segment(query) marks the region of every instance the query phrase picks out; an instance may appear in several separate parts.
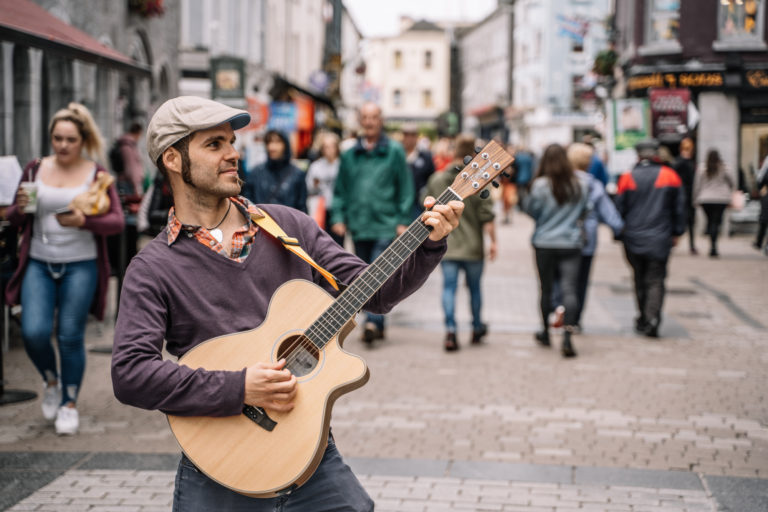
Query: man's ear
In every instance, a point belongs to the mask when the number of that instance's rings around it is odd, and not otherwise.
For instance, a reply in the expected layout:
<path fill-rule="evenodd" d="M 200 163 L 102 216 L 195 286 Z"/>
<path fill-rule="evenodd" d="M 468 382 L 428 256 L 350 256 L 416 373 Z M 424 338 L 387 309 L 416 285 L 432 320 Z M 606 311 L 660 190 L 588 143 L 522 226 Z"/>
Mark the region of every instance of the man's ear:
<path fill-rule="evenodd" d="M 163 152 L 162 157 L 163 163 L 167 171 L 176 173 L 180 174 L 182 169 L 181 154 L 175 147 L 170 147 Z"/>

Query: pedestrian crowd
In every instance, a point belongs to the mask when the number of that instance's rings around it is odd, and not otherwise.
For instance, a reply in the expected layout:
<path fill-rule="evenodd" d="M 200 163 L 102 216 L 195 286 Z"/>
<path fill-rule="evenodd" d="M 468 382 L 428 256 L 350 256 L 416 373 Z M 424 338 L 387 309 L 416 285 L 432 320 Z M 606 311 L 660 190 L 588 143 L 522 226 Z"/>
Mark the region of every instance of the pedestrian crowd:
<path fill-rule="evenodd" d="M 85 368 L 84 336 L 88 314 L 104 318 L 109 276 L 117 276 L 119 289 L 137 284 L 124 282 L 128 267 L 150 237 L 182 234 L 200 238 L 200 228 L 205 229 L 207 243 L 234 259 L 245 260 L 254 234 L 246 230 L 230 241 L 224 238 L 236 210 L 247 216 L 260 210 L 254 205 L 280 205 L 308 215 L 323 233 L 322 241 L 342 248 L 347 244 L 364 264 L 372 264 L 424 211 L 425 197 L 439 197 L 455 180 L 482 141 L 468 133 L 431 142 L 415 123 L 405 123 L 392 133 L 385 133 L 381 107 L 367 102 L 358 111 L 358 133 L 345 139 L 330 131 L 319 132 L 304 161 L 296 159 L 290 134 L 270 129 L 264 136 L 263 160 L 245 163 L 245 155 L 238 154 L 233 195 L 241 199 L 223 204 L 216 217 L 199 217 L 197 226 L 178 221 L 178 204 L 165 162 L 151 154 L 160 171 L 147 172 L 141 151 L 144 123 L 135 122 L 107 148 L 87 107 L 73 102 L 53 116 L 48 127 L 53 154 L 34 159 L 25 166 L 14 204 L 1 208 L 2 218 L 20 233 L 16 263 L 4 285 L 6 304 L 20 304 L 21 333 L 26 351 L 43 380 L 43 415 L 54 422 L 58 434 L 74 434 L 78 429 L 77 400 Z M 670 252 L 687 231 L 689 253 L 696 255 L 696 209 L 704 211 L 710 258 L 719 257 L 718 239 L 726 210 L 741 196 L 736 173 L 725 165 L 717 149 L 709 148 L 698 164 L 692 138 L 681 140 L 675 160 L 653 140 L 637 144 L 637 164 L 613 183 L 591 137 L 579 143 L 547 146 L 540 155 L 521 145 L 506 147 L 515 158 L 510 172 L 499 178 L 502 186 L 490 196 L 475 195 L 465 198 L 461 221 L 447 238 L 446 251 L 439 264 L 443 279 L 444 351 L 458 351 L 462 337 L 456 318 L 456 296 L 461 277 L 469 292 L 471 324 L 466 338 L 471 345 L 482 344 L 490 328 L 482 317 L 482 285 L 484 264 L 499 257 L 496 239 L 496 211 L 504 224 L 513 222 L 515 209 L 528 215 L 535 221 L 531 241 L 540 288 L 539 305 L 541 326 L 533 338 L 542 347 L 552 347 L 554 333 L 561 333 L 560 352 L 565 357 L 575 357 L 597 245 L 599 223 L 609 227 L 615 240 L 620 241 L 633 276 L 637 310 L 634 329 L 649 338 L 659 337 Z M 762 207 L 754 247 L 768 252 L 765 242 L 768 220 L 768 156 L 755 177 Z M 386 339 L 385 307 L 368 308 L 365 313 L 361 339 L 371 348 Z M 172 141 L 179 158 L 179 184 L 194 192 L 198 178 L 184 138 Z M 296 212 L 286 222 L 299 222 Z M 218 147 L 230 141 L 217 140 Z"/>

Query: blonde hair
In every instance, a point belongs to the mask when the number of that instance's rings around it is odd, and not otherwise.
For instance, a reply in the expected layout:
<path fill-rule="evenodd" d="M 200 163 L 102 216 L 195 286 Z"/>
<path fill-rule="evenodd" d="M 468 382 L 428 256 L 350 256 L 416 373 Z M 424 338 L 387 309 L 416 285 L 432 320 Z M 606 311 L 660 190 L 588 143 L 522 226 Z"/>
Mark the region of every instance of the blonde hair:
<path fill-rule="evenodd" d="M 93 159 L 104 164 L 106 160 L 104 152 L 104 144 L 102 135 L 89 110 L 82 104 L 71 102 L 67 107 L 56 112 L 49 123 L 49 133 L 51 136 L 55 126 L 59 121 L 68 121 L 73 123 L 77 128 L 83 140 L 83 147 L 88 155 Z"/>
<path fill-rule="evenodd" d="M 567 157 L 574 169 L 585 171 L 588 169 L 594 151 L 592 147 L 584 143 L 572 143 L 567 150 Z"/>

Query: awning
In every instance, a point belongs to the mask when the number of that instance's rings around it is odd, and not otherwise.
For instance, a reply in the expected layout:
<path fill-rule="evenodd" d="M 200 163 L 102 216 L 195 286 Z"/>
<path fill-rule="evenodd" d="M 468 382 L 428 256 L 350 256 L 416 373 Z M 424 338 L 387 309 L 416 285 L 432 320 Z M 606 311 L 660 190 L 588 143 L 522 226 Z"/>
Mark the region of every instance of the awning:
<path fill-rule="evenodd" d="M 273 86 L 269 93 L 274 97 L 277 97 L 283 92 L 288 89 L 293 89 L 311 98 L 315 101 L 327 105 L 331 110 L 335 112 L 335 106 L 332 100 L 326 96 L 311 91 L 296 84 L 277 74 L 273 74 Z"/>
<path fill-rule="evenodd" d="M 138 63 L 129 57 L 99 42 L 87 34 L 55 17 L 43 8 L 29 0 L 15 0 L 4 2 L 0 11 L 0 39 L 56 53 L 63 56 L 104 66 L 120 71 L 148 76 L 152 74 L 148 66 Z"/>

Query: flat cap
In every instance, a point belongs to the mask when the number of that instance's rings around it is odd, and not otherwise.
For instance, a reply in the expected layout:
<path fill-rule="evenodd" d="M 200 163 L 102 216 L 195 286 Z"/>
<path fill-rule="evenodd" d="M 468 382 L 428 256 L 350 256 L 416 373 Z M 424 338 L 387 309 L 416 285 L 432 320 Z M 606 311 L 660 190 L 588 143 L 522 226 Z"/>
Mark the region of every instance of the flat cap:
<path fill-rule="evenodd" d="M 178 141 L 194 132 L 214 127 L 229 122 L 233 130 L 241 129 L 250 123 L 250 114 L 246 111 L 234 108 L 209 99 L 192 96 L 181 96 L 166 101 L 157 110 L 150 121 L 147 131 L 147 145 L 150 158 L 154 163 L 164 151 Z"/>
<path fill-rule="evenodd" d="M 635 150 L 639 153 L 654 153 L 659 150 L 660 145 L 659 141 L 655 139 L 648 139 L 637 142 L 635 146 Z"/>

